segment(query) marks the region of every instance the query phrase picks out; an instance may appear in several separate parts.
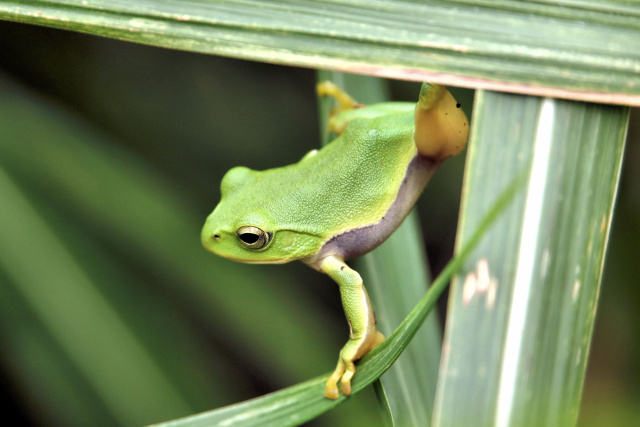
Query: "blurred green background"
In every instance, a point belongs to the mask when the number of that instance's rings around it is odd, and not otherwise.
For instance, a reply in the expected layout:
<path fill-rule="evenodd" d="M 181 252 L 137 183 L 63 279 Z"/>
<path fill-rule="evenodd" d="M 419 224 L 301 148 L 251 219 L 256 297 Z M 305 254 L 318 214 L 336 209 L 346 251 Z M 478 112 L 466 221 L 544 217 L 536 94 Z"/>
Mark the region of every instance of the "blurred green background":
<path fill-rule="evenodd" d="M 159 49 L 44 28 L 0 22 L 0 220 L 0 383 L 2 412 L 26 425 L 141 425 L 170 419 L 248 399 L 330 371 L 347 332 L 335 283 L 300 263 L 278 266 L 243 265 L 220 259 L 200 248 L 199 228 L 219 199 L 219 182 L 227 169 L 239 164 L 260 170 L 293 163 L 319 144 L 319 136 L 314 71 Z M 638 289 L 640 241 L 640 171 L 634 166 L 640 158 L 640 115 L 634 110 L 607 259 L 580 420 L 582 426 L 640 425 L 640 293 Z M 436 274 L 452 254 L 464 161 L 461 156 L 447 162 L 434 178 L 418 204 L 430 263 Z M 365 393 L 312 423 L 316 425 L 375 425 L 378 416 L 371 393 Z M 395 100 L 415 100 L 419 83 L 389 82 Z M 472 91 L 456 92 L 464 106 L 471 106 Z"/>

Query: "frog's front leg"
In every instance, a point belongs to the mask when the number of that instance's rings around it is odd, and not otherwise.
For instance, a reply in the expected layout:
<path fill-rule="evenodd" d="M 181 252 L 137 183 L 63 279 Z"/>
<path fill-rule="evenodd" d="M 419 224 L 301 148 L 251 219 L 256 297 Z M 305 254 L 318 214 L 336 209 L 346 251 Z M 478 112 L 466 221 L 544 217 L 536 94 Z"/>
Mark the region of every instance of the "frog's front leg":
<path fill-rule="evenodd" d="M 331 399 L 337 399 L 338 395 L 337 381 L 341 381 L 341 391 L 346 395 L 351 394 L 351 380 L 356 370 L 354 362 L 369 352 L 384 340 L 384 335 L 376 330 L 374 313 L 367 293 L 359 274 L 347 266 L 342 258 L 335 255 L 322 259 L 320 264 L 321 270 L 327 274 L 339 284 L 343 306 L 350 330 L 350 338 L 340 352 L 338 363 L 336 368 L 326 383 L 324 395 Z"/>

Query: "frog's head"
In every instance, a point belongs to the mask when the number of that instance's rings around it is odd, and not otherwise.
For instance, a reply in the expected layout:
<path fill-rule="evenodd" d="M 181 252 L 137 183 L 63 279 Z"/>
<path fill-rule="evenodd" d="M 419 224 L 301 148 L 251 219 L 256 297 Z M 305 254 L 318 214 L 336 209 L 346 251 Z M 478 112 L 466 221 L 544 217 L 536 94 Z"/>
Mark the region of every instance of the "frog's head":
<path fill-rule="evenodd" d="M 319 244 L 317 237 L 298 229 L 290 224 L 282 224 L 282 215 L 277 215 L 279 209 L 270 202 L 270 198 L 275 197 L 261 184 L 260 173 L 243 167 L 237 167 L 230 170 L 223 179 L 221 186 L 222 199 L 206 220 L 201 236 L 204 247 L 217 255 L 237 261 L 249 263 L 283 263 L 310 256 L 316 251 Z"/>

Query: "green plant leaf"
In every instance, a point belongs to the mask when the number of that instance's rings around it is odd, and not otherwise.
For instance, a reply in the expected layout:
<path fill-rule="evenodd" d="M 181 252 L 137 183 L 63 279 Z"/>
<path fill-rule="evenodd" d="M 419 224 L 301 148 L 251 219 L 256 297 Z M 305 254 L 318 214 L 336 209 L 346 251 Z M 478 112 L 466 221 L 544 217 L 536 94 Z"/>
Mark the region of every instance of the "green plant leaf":
<path fill-rule="evenodd" d="M 383 385 L 380 379 L 373 382 L 373 386 L 381 413 L 382 425 L 386 427 L 394 427 L 395 425 L 393 418 L 392 412 L 390 407 L 387 395 Z"/>
<path fill-rule="evenodd" d="M 76 424 L 83 425 L 92 425 L 97 417 L 106 425 L 117 425 L 118 421 L 108 406 L 96 399 L 93 385 L 82 377 L 72 360 L 59 346 L 43 326 L 40 320 L 14 287 L 11 280 L 0 268 L 0 335 L 2 339 L 2 350 L 0 357 L 4 371 L 11 373 L 12 379 L 21 384 L 21 391 L 25 396 L 25 400 L 38 402 L 37 408 L 33 408 L 33 412 L 58 414 L 58 419 L 66 425 Z M 129 420 L 140 419 L 139 415 L 132 414 Z M 176 407 L 169 401 L 170 407 Z"/>
<path fill-rule="evenodd" d="M 1 0 L 0 19 L 36 24 L 164 47 L 300 66 L 348 71 L 357 73 L 489 89 L 603 102 L 640 105 L 640 6 L 637 2 L 596 0 L 530 1 L 492 1 L 480 0 L 401 2 L 350 0 L 316 1 L 235 0 L 227 1 L 193 0 L 188 2 L 144 0 L 35 0 L 25 1 Z"/>
<path fill-rule="evenodd" d="M 3 202 L 0 211 L 0 221 L 11 226 L 4 228 L 0 242 L 0 268 L 5 271 L 30 307 L 47 327 L 48 331 L 55 339 L 97 392 L 105 397 L 105 403 L 120 423 L 144 422 L 144 417 L 151 408 L 135 408 L 127 403 L 142 395 L 148 395 L 147 399 L 139 401 L 139 405 L 161 403 L 166 413 L 189 412 L 189 405 L 166 377 L 150 353 L 143 346 L 100 292 L 98 287 L 86 274 L 4 171 L 0 168 L 0 191 L 3 195 Z M 119 371 L 120 376 L 114 378 L 113 371 Z"/>
<path fill-rule="evenodd" d="M 357 264 L 366 267 L 361 273 L 373 298 L 380 330 L 386 333 L 398 325 L 410 310 L 413 303 L 421 297 L 430 281 L 420 226 L 417 215 L 414 211 L 385 243 L 371 253 L 364 256 Z M 395 424 L 399 426 L 410 425 L 428 425 L 431 418 L 440 362 L 442 343 L 440 328 L 436 310 L 427 319 L 399 359 L 382 378 L 388 397 Z"/>
<path fill-rule="evenodd" d="M 628 108 L 487 92 L 480 92 L 476 101 L 468 159 L 462 213 L 457 244 L 461 249 L 496 196 L 515 175 L 529 170 L 527 189 L 521 193 L 470 257 L 451 289 L 441 375 L 434 414 L 434 426 L 478 425 L 559 426 L 574 425 L 577 418 L 594 318 L 605 250 L 616 192 L 629 114 Z"/>
<path fill-rule="evenodd" d="M 163 427 L 182 426 L 243 425 L 241 426 L 281 427 L 299 425 L 351 398 L 343 395 L 333 401 L 323 396 L 324 384 L 329 374 L 252 400 L 177 420 L 156 424 Z M 524 183 L 523 174 L 515 177 L 492 206 L 457 256 L 449 262 L 443 271 L 433 283 L 431 287 L 400 325 L 385 341 L 368 354 L 359 362 L 357 374 L 352 382 L 352 396 L 378 379 L 395 361 L 407 346 L 434 306 L 452 276 L 460 267 L 493 223 L 505 210 Z"/>

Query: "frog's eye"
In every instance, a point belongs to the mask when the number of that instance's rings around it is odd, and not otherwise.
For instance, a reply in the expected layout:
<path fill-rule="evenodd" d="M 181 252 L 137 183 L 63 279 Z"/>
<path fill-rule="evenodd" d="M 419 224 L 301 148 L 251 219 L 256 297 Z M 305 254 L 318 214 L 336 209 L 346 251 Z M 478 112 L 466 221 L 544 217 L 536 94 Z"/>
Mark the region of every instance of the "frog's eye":
<path fill-rule="evenodd" d="M 252 249 L 260 249 L 265 247 L 271 241 L 272 234 L 265 231 L 257 227 L 253 226 L 242 226 L 236 232 L 242 244 L 246 247 Z"/>

